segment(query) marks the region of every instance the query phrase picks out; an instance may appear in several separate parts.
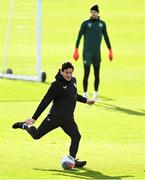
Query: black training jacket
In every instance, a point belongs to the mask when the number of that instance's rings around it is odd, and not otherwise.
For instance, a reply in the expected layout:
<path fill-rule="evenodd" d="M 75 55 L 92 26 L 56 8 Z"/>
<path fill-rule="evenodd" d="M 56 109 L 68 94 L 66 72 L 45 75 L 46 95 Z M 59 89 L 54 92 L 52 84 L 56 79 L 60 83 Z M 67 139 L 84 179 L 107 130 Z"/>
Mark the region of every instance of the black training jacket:
<path fill-rule="evenodd" d="M 66 81 L 60 73 L 60 70 L 56 76 L 55 75 L 56 81 L 53 82 L 45 95 L 38 106 L 32 118 L 36 120 L 46 108 L 50 103 L 52 100 L 52 106 L 49 113 L 57 117 L 64 118 L 68 118 L 73 117 L 74 110 L 76 105 L 76 101 L 83 102 L 81 103 L 86 103 L 86 101 L 87 99 L 77 93 L 76 80 L 73 76 L 71 80 L 72 81 Z"/>

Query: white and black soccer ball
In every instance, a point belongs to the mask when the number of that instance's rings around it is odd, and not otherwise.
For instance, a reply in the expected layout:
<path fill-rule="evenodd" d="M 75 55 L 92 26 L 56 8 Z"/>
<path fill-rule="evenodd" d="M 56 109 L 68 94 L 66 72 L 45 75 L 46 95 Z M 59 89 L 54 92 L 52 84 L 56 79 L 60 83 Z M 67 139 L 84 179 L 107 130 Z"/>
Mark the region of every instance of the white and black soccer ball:
<path fill-rule="evenodd" d="M 63 157 L 62 158 L 60 162 L 63 169 L 72 169 L 75 165 L 75 160 L 72 156 L 68 155 L 67 155 Z"/>

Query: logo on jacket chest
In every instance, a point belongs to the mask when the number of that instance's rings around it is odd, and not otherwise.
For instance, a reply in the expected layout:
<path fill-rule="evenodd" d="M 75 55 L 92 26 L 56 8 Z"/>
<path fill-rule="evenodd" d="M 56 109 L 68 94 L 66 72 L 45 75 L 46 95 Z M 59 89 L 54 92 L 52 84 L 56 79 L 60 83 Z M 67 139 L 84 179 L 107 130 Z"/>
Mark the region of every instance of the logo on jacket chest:
<path fill-rule="evenodd" d="M 88 23 L 88 28 L 91 28 L 92 27 L 92 23 Z"/>
<path fill-rule="evenodd" d="M 102 28 L 103 26 L 103 24 L 101 22 L 97 25 L 100 25 L 98 26 Z"/>
<path fill-rule="evenodd" d="M 63 85 L 63 89 L 67 89 L 67 85 Z"/>
<path fill-rule="evenodd" d="M 68 89 L 69 86 L 65 85 L 61 86 L 64 88 L 62 89 Z M 73 87 L 77 88 L 77 86 L 75 82 L 71 87 L 75 86 Z"/>

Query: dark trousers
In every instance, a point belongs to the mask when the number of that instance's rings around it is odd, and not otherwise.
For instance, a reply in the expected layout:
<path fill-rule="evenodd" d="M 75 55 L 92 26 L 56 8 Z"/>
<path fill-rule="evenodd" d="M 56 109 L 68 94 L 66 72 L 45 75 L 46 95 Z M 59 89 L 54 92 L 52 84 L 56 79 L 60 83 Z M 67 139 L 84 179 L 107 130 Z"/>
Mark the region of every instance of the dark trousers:
<path fill-rule="evenodd" d="M 32 139 L 39 139 L 46 134 L 56 128 L 61 127 L 66 134 L 71 138 L 71 142 L 69 150 L 70 155 L 75 158 L 77 153 L 81 136 L 78 129 L 77 125 L 74 120 L 73 118 L 67 119 L 60 119 L 51 115 L 50 117 L 50 115 L 44 119 L 38 128 L 38 130 L 36 127 L 32 126 L 26 129 L 29 134 L 34 138 Z"/>
<path fill-rule="evenodd" d="M 98 91 L 99 84 L 100 80 L 100 65 L 96 66 L 93 65 L 94 71 L 94 75 L 95 79 L 94 80 L 94 90 L 97 91 Z M 88 86 L 88 80 L 90 72 L 90 66 L 84 66 L 84 73 L 83 84 L 83 88 L 84 92 L 87 92 Z"/>

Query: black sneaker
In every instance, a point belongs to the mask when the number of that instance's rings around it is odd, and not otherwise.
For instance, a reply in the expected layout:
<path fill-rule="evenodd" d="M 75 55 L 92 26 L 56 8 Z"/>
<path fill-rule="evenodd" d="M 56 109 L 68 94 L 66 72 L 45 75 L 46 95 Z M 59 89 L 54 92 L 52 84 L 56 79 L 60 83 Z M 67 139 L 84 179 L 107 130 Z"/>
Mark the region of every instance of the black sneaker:
<path fill-rule="evenodd" d="M 18 122 L 14 124 L 13 124 L 12 128 L 16 129 L 19 128 L 24 129 L 25 123 L 26 122 Z"/>
<path fill-rule="evenodd" d="M 81 161 L 77 159 L 75 161 L 75 166 L 73 167 L 82 167 L 86 165 L 87 163 L 87 161 Z"/>

